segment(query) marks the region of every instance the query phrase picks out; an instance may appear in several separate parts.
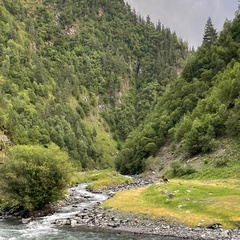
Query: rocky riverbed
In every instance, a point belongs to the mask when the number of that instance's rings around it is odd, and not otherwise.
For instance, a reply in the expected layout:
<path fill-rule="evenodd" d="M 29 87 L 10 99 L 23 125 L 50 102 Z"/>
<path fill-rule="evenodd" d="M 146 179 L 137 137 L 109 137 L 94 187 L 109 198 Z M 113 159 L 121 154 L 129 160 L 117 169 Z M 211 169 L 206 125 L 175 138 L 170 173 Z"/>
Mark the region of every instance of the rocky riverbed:
<path fill-rule="evenodd" d="M 207 227 L 201 227 L 191 228 L 184 225 L 170 223 L 164 218 L 160 218 L 156 220 L 151 220 L 145 215 L 135 215 L 131 213 L 124 213 L 111 209 L 107 209 L 100 207 L 100 201 L 90 208 L 84 209 L 71 218 L 63 219 L 57 219 L 52 223 L 60 226 L 67 225 L 74 227 L 86 226 L 94 228 L 100 228 L 109 229 L 119 232 L 130 232 L 136 234 L 147 234 L 180 238 L 184 239 L 209 240 L 240 240 L 240 230 L 230 230 L 223 229 L 219 223 L 215 223 Z M 126 185 L 120 185 L 113 188 L 102 190 L 101 193 L 107 194 L 110 199 L 116 192 L 128 189 L 145 186 L 153 183 L 156 181 L 133 176 L 133 183 Z M 78 201 L 88 201 L 87 197 L 73 198 L 74 194 L 70 194 L 70 197 L 65 201 L 60 204 L 74 205 Z"/>

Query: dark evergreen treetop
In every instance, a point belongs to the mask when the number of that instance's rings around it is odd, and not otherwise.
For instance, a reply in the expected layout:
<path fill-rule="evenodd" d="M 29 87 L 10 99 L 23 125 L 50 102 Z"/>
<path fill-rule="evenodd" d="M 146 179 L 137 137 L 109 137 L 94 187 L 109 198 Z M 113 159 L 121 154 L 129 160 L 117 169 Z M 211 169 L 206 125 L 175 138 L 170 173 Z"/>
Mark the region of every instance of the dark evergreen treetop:
<path fill-rule="evenodd" d="M 211 45 L 216 41 L 218 36 L 217 31 L 214 27 L 212 21 L 210 17 L 209 17 L 205 26 L 205 29 L 203 39 L 203 43 L 210 45 Z"/>
<path fill-rule="evenodd" d="M 240 0 L 238 0 L 238 8 L 236 12 L 235 11 L 235 16 L 239 16 L 240 14 Z"/>

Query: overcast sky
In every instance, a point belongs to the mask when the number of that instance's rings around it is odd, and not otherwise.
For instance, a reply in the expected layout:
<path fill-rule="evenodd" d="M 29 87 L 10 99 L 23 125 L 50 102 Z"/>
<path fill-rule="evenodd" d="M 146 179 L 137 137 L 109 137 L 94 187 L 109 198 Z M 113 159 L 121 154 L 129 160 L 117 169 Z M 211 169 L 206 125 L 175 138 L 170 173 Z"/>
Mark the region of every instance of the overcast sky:
<path fill-rule="evenodd" d="M 165 26 L 176 32 L 178 36 L 189 43 L 189 46 L 197 47 L 201 45 L 205 25 L 207 21 L 208 17 L 211 17 L 214 26 L 218 31 L 222 30 L 223 25 L 226 19 L 232 20 L 236 11 L 238 8 L 238 0 L 125 0 L 125 2 L 128 2 L 131 7 L 135 9 L 137 14 L 139 14 L 145 18 L 148 14 L 151 20 L 154 24 L 158 22 L 158 19 Z"/>

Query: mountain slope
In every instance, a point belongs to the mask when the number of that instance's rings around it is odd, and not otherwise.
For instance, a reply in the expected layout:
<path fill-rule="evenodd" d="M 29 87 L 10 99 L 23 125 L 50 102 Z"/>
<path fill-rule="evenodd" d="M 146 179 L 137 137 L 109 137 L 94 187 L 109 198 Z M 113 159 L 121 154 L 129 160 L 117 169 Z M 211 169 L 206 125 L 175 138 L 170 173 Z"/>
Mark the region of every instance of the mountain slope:
<path fill-rule="evenodd" d="M 121 172 L 127 174 L 131 174 L 143 172 L 146 168 L 146 163 L 151 161 L 152 157 L 156 156 L 160 147 L 167 143 L 171 146 L 172 151 L 177 148 L 179 154 L 185 159 L 196 155 L 213 151 L 216 143 L 219 138 L 229 138 L 239 137 L 239 125 L 240 73 L 240 54 L 239 50 L 240 28 L 240 17 L 238 13 L 233 21 L 226 21 L 223 29 L 217 39 L 215 33 L 213 41 L 206 37 L 202 45 L 195 54 L 189 57 L 183 69 L 180 77 L 174 82 L 168 85 L 162 97 L 159 98 L 155 107 L 148 115 L 140 126 L 128 136 L 122 150 L 116 160 L 117 169 Z"/>
<path fill-rule="evenodd" d="M 126 139 L 129 133 L 137 127 L 145 118 L 147 114 L 155 105 L 159 96 L 163 93 L 167 83 L 176 77 L 177 73 L 188 53 L 187 44 L 178 39 L 176 35 L 159 23 L 154 27 L 149 18 L 145 20 L 138 16 L 121 0 L 116 1 L 102 0 L 62 0 L 28 1 L 3 0 L 0 9 L 0 27 L 1 31 L 0 44 L 0 124 L 3 133 L 9 137 L 13 144 L 38 144 L 46 146 L 52 142 L 68 153 L 71 158 L 82 168 L 107 167 L 112 167 L 117 145 Z M 90 118 L 97 118 L 90 123 Z M 108 146 L 103 143 L 108 142 Z"/>

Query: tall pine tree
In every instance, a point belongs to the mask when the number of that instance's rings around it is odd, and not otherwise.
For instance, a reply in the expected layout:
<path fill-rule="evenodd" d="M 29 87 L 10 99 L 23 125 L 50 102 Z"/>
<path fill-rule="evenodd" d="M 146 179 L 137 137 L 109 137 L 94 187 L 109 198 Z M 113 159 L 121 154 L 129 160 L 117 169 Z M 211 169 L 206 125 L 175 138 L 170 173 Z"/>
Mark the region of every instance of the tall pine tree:
<path fill-rule="evenodd" d="M 240 0 L 238 0 L 238 8 L 236 12 L 235 11 L 235 16 L 239 16 L 240 14 Z"/>
<path fill-rule="evenodd" d="M 203 39 L 203 44 L 211 45 L 216 41 L 218 36 L 217 31 L 214 27 L 212 21 L 210 17 L 209 17 L 205 26 L 205 29 Z"/>

